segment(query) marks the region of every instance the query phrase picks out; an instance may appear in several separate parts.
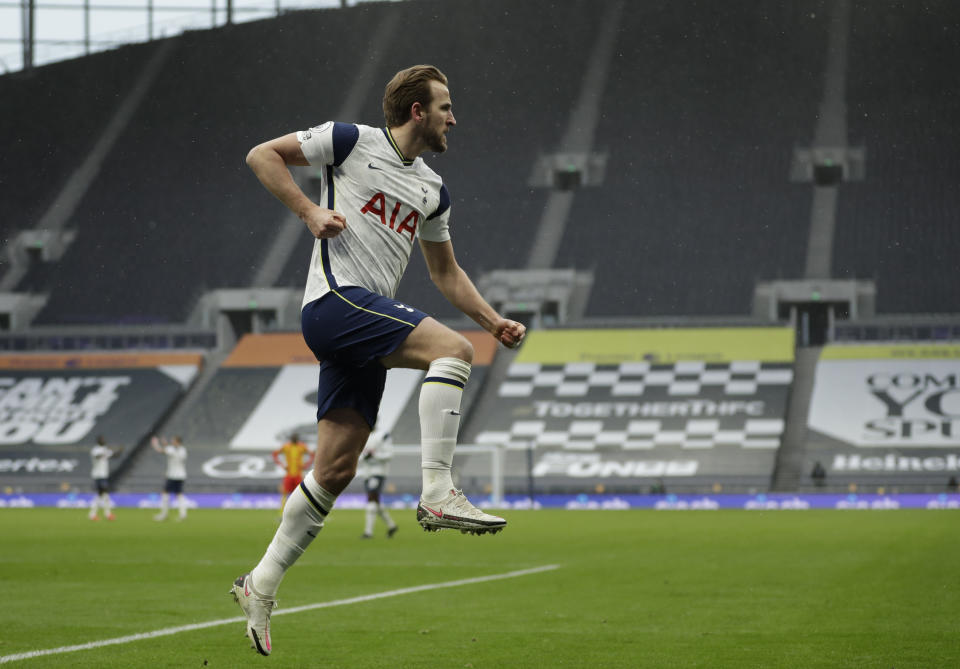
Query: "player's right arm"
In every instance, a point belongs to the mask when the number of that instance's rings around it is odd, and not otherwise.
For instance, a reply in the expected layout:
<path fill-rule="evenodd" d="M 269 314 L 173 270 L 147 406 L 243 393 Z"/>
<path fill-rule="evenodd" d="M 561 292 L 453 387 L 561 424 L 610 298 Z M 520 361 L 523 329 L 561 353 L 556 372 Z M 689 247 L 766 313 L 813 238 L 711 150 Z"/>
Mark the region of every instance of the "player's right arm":
<path fill-rule="evenodd" d="M 306 166 L 311 165 L 304 155 L 296 133 L 291 133 L 254 146 L 247 155 L 246 162 L 262 184 L 269 191 L 303 221 L 314 236 L 319 239 L 336 237 L 346 226 L 346 218 L 338 212 L 321 207 L 312 201 L 296 183 L 287 165 Z"/>
<path fill-rule="evenodd" d="M 280 460 L 280 456 L 283 452 L 283 448 L 281 448 L 273 451 L 272 454 L 273 461 L 280 467 L 285 467 L 285 463 Z"/>

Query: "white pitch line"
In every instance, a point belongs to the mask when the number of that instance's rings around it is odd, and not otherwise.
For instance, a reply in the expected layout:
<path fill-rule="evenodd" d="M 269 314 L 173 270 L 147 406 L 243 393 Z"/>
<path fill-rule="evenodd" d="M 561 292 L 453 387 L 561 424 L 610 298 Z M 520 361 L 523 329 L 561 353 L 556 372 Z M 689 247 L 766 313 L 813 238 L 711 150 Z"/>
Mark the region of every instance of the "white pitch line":
<path fill-rule="evenodd" d="M 409 587 L 343 599 L 306 605 L 274 611 L 273 617 L 317 609 L 347 605 L 415 593 L 519 577 L 558 569 L 560 565 L 553 564 L 498 574 Z M 0 664 L 49 655 L 53 655 L 123 644 L 241 622 L 245 622 L 244 616 L 230 618 L 174 627 L 109 639 L 50 649 L 29 651 L 0 657 Z"/>

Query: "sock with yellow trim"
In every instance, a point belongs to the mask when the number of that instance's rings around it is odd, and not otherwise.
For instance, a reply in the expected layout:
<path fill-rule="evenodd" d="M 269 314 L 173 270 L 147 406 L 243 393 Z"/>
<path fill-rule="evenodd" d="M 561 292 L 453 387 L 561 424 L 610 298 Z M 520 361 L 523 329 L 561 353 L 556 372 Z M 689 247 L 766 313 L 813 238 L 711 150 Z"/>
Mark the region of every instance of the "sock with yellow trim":
<path fill-rule="evenodd" d="M 446 496 L 453 487 L 451 469 L 460 420 L 460 411 L 463 389 L 472 369 L 470 363 L 453 357 L 437 358 L 431 364 L 422 384 L 419 400 L 419 409 L 421 428 L 423 499 L 427 501 L 437 501 Z"/>
<path fill-rule="evenodd" d="M 324 520 L 332 508 L 337 496 L 323 489 L 316 480 L 312 472 L 308 472 L 299 488 L 290 495 L 284 508 L 280 525 L 260 562 L 251 573 L 252 584 L 259 595 L 269 598 L 274 598 L 280 583 L 287 569 L 295 563 L 323 527 Z"/>

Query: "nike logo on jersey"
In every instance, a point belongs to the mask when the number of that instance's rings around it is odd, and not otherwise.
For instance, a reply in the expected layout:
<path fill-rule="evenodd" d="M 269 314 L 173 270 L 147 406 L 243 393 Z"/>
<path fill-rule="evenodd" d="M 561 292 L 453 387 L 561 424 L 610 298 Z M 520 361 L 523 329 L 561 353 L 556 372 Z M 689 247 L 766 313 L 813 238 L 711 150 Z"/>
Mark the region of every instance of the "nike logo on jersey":
<path fill-rule="evenodd" d="M 382 168 L 375 166 L 371 161 L 368 165 L 368 169 L 369 168 L 374 170 L 383 171 Z"/>

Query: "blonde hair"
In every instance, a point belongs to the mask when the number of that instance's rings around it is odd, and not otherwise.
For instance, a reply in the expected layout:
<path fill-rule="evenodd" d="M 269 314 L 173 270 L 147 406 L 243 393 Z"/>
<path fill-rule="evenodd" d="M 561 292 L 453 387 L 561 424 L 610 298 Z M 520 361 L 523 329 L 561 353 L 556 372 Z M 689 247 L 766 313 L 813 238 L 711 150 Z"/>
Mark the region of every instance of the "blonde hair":
<path fill-rule="evenodd" d="M 416 65 L 397 72 L 387 85 L 385 91 L 383 99 L 383 110 L 386 123 L 388 127 L 396 127 L 402 125 L 411 118 L 411 105 L 417 102 L 428 107 L 432 99 L 430 81 L 437 81 L 447 86 L 447 78 L 439 69 L 431 65 Z"/>

